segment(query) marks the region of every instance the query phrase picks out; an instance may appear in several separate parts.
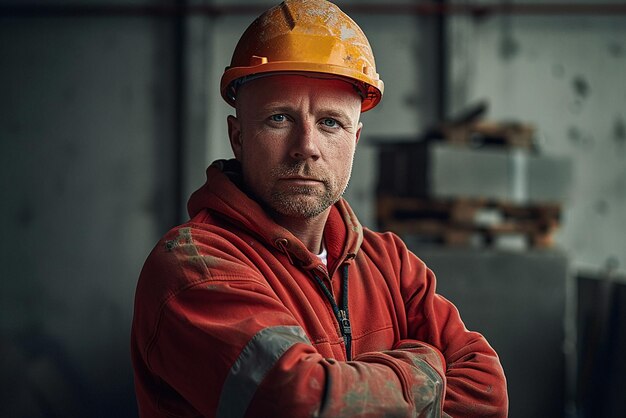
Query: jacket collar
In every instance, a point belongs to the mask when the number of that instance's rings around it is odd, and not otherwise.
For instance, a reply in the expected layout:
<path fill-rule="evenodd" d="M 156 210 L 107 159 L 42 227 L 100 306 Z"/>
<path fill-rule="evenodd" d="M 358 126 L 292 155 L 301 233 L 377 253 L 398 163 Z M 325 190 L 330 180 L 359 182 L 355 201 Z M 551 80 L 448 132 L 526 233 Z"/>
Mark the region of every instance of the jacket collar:
<path fill-rule="evenodd" d="M 261 240 L 285 253 L 293 263 L 296 259 L 304 269 L 311 269 L 319 265 L 319 258 L 313 254 L 288 230 L 275 223 L 259 204 L 242 191 L 240 167 L 236 160 L 217 160 L 206 169 L 207 178 L 206 183 L 191 195 L 187 207 L 191 219 L 205 209 L 241 229 L 258 236 Z M 328 270 L 333 272 L 340 262 L 353 259 L 359 250 L 363 237 L 362 227 L 347 202 L 342 198 L 332 207 L 325 227 L 324 238 L 328 253 Z"/>

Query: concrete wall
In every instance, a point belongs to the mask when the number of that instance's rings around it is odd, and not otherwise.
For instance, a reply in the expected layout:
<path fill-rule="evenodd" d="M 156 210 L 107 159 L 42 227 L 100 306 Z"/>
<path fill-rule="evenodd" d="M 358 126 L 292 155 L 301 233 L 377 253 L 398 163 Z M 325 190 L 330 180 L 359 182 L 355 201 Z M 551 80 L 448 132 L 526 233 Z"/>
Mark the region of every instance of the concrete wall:
<path fill-rule="evenodd" d="M 1 184 L 0 241 L 0 350 L 1 366 L 0 415 L 8 417 L 71 416 L 132 416 L 136 415 L 129 355 L 129 337 L 134 289 L 143 260 L 162 232 L 174 222 L 172 140 L 171 26 L 168 21 L 148 18 L 6 18 L 0 18 L 0 180 Z"/>
<path fill-rule="evenodd" d="M 451 56 L 450 93 L 451 112 L 457 111 L 482 98 L 490 102 L 489 118 L 496 120 L 515 120 L 529 122 L 537 126 L 539 143 L 542 154 L 569 157 L 573 162 L 572 196 L 566 205 L 562 228 L 558 236 L 558 244 L 569 253 L 574 269 L 602 270 L 609 263 L 618 263 L 620 271 L 626 271 L 626 235 L 623 231 L 626 221 L 626 16 L 497 16 L 478 20 L 459 16 L 450 21 Z"/>

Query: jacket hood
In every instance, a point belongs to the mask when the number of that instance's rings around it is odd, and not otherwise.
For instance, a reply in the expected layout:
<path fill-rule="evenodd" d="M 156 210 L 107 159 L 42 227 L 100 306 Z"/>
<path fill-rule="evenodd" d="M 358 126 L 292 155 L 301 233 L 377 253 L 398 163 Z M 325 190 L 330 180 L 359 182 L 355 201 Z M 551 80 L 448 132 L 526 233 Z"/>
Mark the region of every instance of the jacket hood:
<path fill-rule="evenodd" d="M 276 248 L 290 257 L 299 260 L 303 268 L 312 268 L 319 264 L 319 259 L 306 248 L 303 243 L 289 231 L 276 223 L 255 200 L 251 198 L 243 191 L 240 165 L 237 160 L 217 160 L 206 169 L 207 181 L 191 195 L 187 205 L 188 213 L 192 219 L 205 210 L 212 215 L 224 220 L 245 231 L 259 237 L 259 239 Z M 336 261 L 348 261 L 355 258 L 363 239 L 362 226 L 346 201 L 342 197 L 331 209 L 324 231 L 324 240 L 328 253 L 329 267 Z"/>

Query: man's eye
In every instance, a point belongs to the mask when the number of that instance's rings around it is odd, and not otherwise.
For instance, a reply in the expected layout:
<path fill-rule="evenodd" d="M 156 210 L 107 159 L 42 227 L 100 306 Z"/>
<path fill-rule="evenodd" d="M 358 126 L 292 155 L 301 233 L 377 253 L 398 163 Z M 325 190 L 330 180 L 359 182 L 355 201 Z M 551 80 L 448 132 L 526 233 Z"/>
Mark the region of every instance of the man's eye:
<path fill-rule="evenodd" d="M 276 114 L 274 115 L 273 115 L 269 118 L 274 122 L 283 122 L 286 120 L 286 116 L 283 114 Z"/>
<path fill-rule="evenodd" d="M 330 118 L 324 118 L 322 122 L 324 126 L 333 128 L 338 126 L 338 122 L 334 119 Z"/>

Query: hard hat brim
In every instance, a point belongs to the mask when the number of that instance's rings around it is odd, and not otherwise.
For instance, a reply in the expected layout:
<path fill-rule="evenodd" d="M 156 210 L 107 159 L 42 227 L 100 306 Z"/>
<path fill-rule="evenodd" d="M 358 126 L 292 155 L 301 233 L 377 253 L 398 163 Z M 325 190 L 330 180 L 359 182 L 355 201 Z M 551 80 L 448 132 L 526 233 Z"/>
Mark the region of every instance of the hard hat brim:
<path fill-rule="evenodd" d="M 228 68 L 224 73 L 221 80 L 221 94 L 225 101 L 235 107 L 237 89 L 243 82 L 252 78 L 257 75 L 268 74 L 288 74 L 301 73 L 311 77 L 343 79 L 355 85 L 362 97 L 361 111 L 364 112 L 374 107 L 380 102 L 384 89 L 384 84 L 382 80 L 372 78 L 362 73 L 358 73 L 348 68 L 329 64 L 319 64 L 307 62 L 298 63 L 290 62 L 265 63 L 255 66 Z M 371 85 L 374 80 L 377 85 Z"/>

